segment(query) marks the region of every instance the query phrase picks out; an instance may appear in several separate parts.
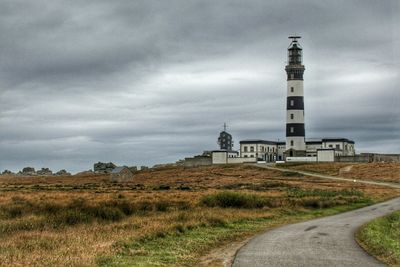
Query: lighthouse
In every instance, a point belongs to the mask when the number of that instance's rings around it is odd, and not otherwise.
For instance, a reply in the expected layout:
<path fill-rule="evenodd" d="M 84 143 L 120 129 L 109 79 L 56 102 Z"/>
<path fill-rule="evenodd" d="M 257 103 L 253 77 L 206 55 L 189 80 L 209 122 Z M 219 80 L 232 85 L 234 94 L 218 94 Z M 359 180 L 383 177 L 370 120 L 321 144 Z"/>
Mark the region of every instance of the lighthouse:
<path fill-rule="evenodd" d="M 304 117 L 304 99 L 303 76 L 305 68 L 302 62 L 302 49 L 298 41 L 302 37 L 298 36 L 290 36 L 291 42 L 288 48 L 288 62 L 285 68 L 287 75 L 287 106 L 286 133 L 286 144 L 285 157 L 302 157 L 306 156 L 305 130 Z"/>

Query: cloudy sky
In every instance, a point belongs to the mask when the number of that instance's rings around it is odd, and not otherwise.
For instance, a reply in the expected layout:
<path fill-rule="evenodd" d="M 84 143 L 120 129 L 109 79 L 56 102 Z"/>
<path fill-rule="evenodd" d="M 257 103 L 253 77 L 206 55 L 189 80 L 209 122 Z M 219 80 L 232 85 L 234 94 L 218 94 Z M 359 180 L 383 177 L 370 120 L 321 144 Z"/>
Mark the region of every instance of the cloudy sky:
<path fill-rule="evenodd" d="M 0 170 L 9 169 L 16 171 L 25 166 L 49 167 L 55 170 L 65 168 L 73 172 L 92 168 L 93 163 L 99 161 L 112 161 L 118 164 L 143 165 L 170 162 L 217 147 L 216 140 L 224 122 L 229 125 L 229 131 L 233 134 L 237 149 L 240 140 L 254 138 L 273 140 L 284 139 L 285 127 L 286 82 L 284 69 L 289 35 L 296 33 L 302 36 L 301 43 L 304 48 L 306 133 L 307 137 L 340 136 L 355 140 L 357 152 L 400 153 L 400 79 L 399 75 L 400 55 L 400 2 L 396 0 L 329 1 L 203 0 L 150 0 L 46 1 L 0 0 Z"/>

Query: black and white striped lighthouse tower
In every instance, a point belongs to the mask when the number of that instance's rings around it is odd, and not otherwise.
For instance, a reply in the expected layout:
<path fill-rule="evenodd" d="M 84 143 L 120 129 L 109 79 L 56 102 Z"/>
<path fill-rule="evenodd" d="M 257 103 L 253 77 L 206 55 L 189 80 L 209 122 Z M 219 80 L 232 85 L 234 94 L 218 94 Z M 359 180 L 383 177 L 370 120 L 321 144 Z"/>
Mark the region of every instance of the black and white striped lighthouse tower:
<path fill-rule="evenodd" d="M 305 132 L 304 117 L 304 99 L 303 76 L 305 68 L 302 64 L 302 48 L 298 42 L 299 36 L 290 36 L 291 42 L 288 48 L 288 63 L 285 68 L 287 75 L 287 110 L 286 133 L 286 148 L 285 157 L 299 157 L 306 156 Z"/>

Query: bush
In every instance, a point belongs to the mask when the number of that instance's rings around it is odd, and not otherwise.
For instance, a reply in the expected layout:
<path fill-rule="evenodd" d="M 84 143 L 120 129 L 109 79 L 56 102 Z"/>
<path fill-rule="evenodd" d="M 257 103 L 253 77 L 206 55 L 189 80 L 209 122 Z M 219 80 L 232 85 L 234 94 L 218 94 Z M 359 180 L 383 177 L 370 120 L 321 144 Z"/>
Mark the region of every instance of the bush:
<path fill-rule="evenodd" d="M 82 223 L 86 223 L 90 222 L 92 218 L 88 215 L 76 209 L 69 209 L 58 213 L 54 215 L 53 222 L 55 227 L 57 227 L 61 225 L 74 225 Z"/>
<path fill-rule="evenodd" d="M 282 174 L 283 176 L 290 177 L 299 177 L 303 176 L 303 174 L 295 172 L 288 171 L 284 171 Z"/>
<path fill-rule="evenodd" d="M 147 201 L 142 201 L 137 203 L 136 204 L 137 210 L 141 212 L 146 212 L 153 211 L 154 208 L 151 202 Z"/>
<path fill-rule="evenodd" d="M 169 190 L 172 188 L 168 185 L 167 185 L 161 184 L 163 185 L 160 185 L 154 188 L 154 190 Z"/>
<path fill-rule="evenodd" d="M 169 202 L 165 201 L 158 201 L 160 202 L 156 202 L 155 205 L 155 209 L 158 211 L 165 212 L 167 211 L 169 206 L 171 206 L 171 204 Z"/>
<path fill-rule="evenodd" d="M 291 197 L 299 198 L 304 197 L 321 197 L 325 198 L 340 197 L 364 197 L 364 195 L 362 192 L 355 190 L 346 190 L 348 189 L 340 190 L 328 190 L 314 189 L 310 190 L 297 188 L 292 188 L 288 190 L 288 196 Z"/>
<path fill-rule="evenodd" d="M 200 200 L 201 204 L 205 205 L 209 207 L 215 207 L 230 208 L 228 207 L 237 208 L 261 208 L 265 206 L 266 201 L 258 195 L 252 194 L 248 194 L 233 192 L 225 191 L 227 192 L 216 193 L 218 194 L 209 195 L 204 197 Z"/>
<path fill-rule="evenodd" d="M 124 218 L 124 213 L 119 209 L 115 207 L 99 206 L 95 208 L 94 213 L 95 217 L 103 220 L 112 221 L 118 221 Z"/>
<path fill-rule="evenodd" d="M 2 212 L 6 218 L 11 219 L 18 218 L 16 217 L 21 217 L 25 212 L 25 208 L 23 205 L 17 204 L 9 204 L 8 206 L 2 207 L 3 212 Z"/>
<path fill-rule="evenodd" d="M 213 217 L 215 216 L 211 217 L 208 217 L 207 220 L 208 225 L 214 227 L 225 227 L 227 224 L 225 220 L 221 218 L 217 217 Z"/>

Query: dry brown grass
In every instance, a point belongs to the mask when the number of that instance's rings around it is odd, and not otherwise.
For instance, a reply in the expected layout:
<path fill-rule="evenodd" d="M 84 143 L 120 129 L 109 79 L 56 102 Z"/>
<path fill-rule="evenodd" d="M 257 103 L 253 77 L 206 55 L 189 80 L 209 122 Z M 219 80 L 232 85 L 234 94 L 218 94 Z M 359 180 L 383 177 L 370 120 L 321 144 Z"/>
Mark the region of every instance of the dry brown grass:
<path fill-rule="evenodd" d="M 380 181 L 400 183 L 400 163 L 318 163 L 316 164 L 297 164 L 292 166 L 288 165 L 289 168 L 298 170 L 311 171 L 335 176 L 339 176 L 363 180 Z"/>
<path fill-rule="evenodd" d="M 304 210 L 301 206 L 291 206 L 290 202 L 285 201 L 288 189 L 297 188 L 304 190 L 339 190 L 346 189 L 357 190 L 376 200 L 380 200 L 399 195 L 400 191 L 382 187 L 334 181 L 302 176 L 285 177 L 281 172 L 256 168 L 248 166 L 221 166 L 186 169 L 181 167 L 160 169 L 138 172 L 133 182 L 119 184 L 110 182 L 107 175 L 96 175 L 53 177 L 0 177 L 0 207 L 6 207 L 19 203 L 32 203 L 32 213 L 28 210 L 14 218 L 0 217 L 0 266 L 94 266 L 99 256 L 112 255 L 120 251 L 116 244 L 151 236 L 156 236 L 182 229 L 190 229 L 201 225 L 212 226 L 217 223 L 231 222 L 243 219 L 273 217 L 285 210 Z M 63 225 L 55 228 L 49 216 L 44 213 L 34 212 L 39 204 L 45 202 L 65 207 L 75 199 L 83 199 L 92 206 L 99 206 L 108 201 L 123 200 L 136 205 L 152 203 L 153 207 L 143 211 L 135 210 L 133 214 L 116 221 L 103 221 L 95 218 L 89 223 L 79 223 L 75 225 Z M 200 199 L 204 196 L 227 190 L 250 193 L 266 199 L 279 199 L 281 206 L 256 209 L 211 208 L 200 204 Z M 157 203 L 164 203 L 165 207 L 157 208 Z"/>

